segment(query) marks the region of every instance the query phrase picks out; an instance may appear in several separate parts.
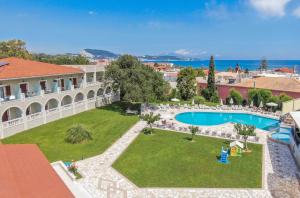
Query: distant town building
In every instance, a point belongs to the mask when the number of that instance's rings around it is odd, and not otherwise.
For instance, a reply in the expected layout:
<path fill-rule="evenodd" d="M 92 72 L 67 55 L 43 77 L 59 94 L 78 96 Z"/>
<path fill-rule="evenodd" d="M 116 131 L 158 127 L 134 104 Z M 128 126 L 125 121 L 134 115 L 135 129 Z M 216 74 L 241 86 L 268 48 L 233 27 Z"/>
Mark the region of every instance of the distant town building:
<path fill-rule="evenodd" d="M 227 81 L 219 82 L 217 83 L 217 87 L 219 96 L 224 100 L 228 97 L 231 88 L 232 89 L 233 88 L 240 92 L 244 98 L 247 98 L 249 89 L 255 88 L 271 90 L 274 95 L 278 95 L 282 93 L 285 93 L 293 98 L 300 98 L 300 80 L 296 79 L 297 78 L 283 77 L 257 77 L 255 78 L 240 78 L 237 82 L 233 83 L 225 82 Z M 202 79 L 197 79 L 198 84 L 200 88 L 204 88 L 207 86 L 207 82 Z"/>
<path fill-rule="evenodd" d="M 149 62 L 144 62 L 143 64 L 152 68 L 156 71 L 163 72 L 168 71 L 172 69 L 174 64 L 172 63 L 165 63 Z"/>

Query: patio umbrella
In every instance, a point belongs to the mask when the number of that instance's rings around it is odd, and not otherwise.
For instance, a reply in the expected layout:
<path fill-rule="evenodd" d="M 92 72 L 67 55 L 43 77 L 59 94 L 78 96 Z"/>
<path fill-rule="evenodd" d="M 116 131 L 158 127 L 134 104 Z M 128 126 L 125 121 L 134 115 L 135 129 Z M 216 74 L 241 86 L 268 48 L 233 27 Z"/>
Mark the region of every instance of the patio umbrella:
<path fill-rule="evenodd" d="M 234 102 L 232 98 L 231 97 L 230 101 L 231 106 Z"/>
<path fill-rule="evenodd" d="M 194 98 L 192 101 L 192 105 L 196 104 L 195 103 Z"/>
<path fill-rule="evenodd" d="M 171 119 L 175 116 L 173 116 L 169 114 L 163 114 L 159 117 L 162 119 Z"/>
<path fill-rule="evenodd" d="M 180 100 L 176 98 L 172 98 L 171 101 L 174 102 L 179 102 Z"/>
<path fill-rule="evenodd" d="M 273 102 L 268 102 L 270 103 L 266 103 L 266 106 L 270 107 L 270 110 L 274 110 L 272 109 L 275 108 L 279 105 Z"/>
<path fill-rule="evenodd" d="M 220 99 L 220 105 L 223 106 L 223 101 L 224 100 Z"/>
<path fill-rule="evenodd" d="M 251 101 L 250 106 L 251 107 L 253 107 L 254 106 L 253 101 Z"/>
<path fill-rule="evenodd" d="M 259 108 L 263 108 L 263 102 L 261 100 L 259 107 Z"/>
<path fill-rule="evenodd" d="M 265 104 L 270 107 L 277 107 L 279 105 L 273 102 L 270 102 Z"/>

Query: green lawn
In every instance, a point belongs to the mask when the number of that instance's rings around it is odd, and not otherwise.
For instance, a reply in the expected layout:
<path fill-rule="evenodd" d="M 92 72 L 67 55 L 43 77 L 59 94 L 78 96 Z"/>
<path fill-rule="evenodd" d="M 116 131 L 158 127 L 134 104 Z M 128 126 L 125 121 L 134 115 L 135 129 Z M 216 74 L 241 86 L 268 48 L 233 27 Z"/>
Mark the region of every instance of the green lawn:
<path fill-rule="evenodd" d="M 225 140 L 200 136 L 195 137 L 195 142 L 187 141 L 188 134 L 177 133 L 159 130 L 155 130 L 154 135 L 147 135 L 141 134 L 128 148 L 112 166 L 140 187 L 177 187 L 222 188 L 262 188 L 262 145 L 249 144 L 249 148 L 252 149 L 252 153 L 244 153 L 242 157 L 229 157 L 230 163 L 226 165 L 220 164 L 217 160 L 222 146 L 228 146 L 228 142 Z"/>
<path fill-rule="evenodd" d="M 138 121 L 138 116 L 129 116 L 121 114 L 120 105 L 116 103 L 110 106 L 85 112 L 37 127 L 2 140 L 2 144 L 15 144 L 32 143 L 37 144 L 46 156 L 50 162 L 61 160 L 68 161 L 73 160 L 77 160 L 97 155 L 102 153 L 120 137 L 132 126 Z M 72 126 L 77 124 L 81 124 L 87 128 L 91 132 L 93 140 L 82 144 L 76 145 L 69 144 L 64 141 L 66 131 Z"/>

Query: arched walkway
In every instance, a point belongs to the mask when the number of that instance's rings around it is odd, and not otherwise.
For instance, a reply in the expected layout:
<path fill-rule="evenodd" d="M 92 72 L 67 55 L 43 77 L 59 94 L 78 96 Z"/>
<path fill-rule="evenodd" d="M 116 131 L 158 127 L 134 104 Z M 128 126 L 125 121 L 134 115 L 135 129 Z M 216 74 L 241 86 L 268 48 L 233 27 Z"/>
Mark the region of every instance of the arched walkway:
<path fill-rule="evenodd" d="M 26 115 L 29 115 L 41 112 L 42 110 L 42 105 L 40 103 L 34 102 L 35 103 L 31 103 L 27 108 L 26 111 Z"/>
<path fill-rule="evenodd" d="M 99 88 L 101 89 L 98 89 L 97 94 L 97 96 L 103 96 L 104 92 L 103 88 Z"/>
<path fill-rule="evenodd" d="M 84 95 L 82 93 L 78 93 L 75 97 L 75 101 L 74 99 L 75 102 L 83 101 L 84 99 Z"/>
<path fill-rule="evenodd" d="M 13 120 L 19 118 L 23 117 L 22 116 L 22 110 L 20 108 L 16 107 L 12 107 L 8 109 L 2 114 L 2 122 L 7 122 L 5 121 Z"/>
<path fill-rule="evenodd" d="M 105 91 L 105 94 L 111 94 L 112 90 L 111 87 L 107 87 Z"/>
<path fill-rule="evenodd" d="M 45 106 L 45 110 L 49 110 L 53 109 L 58 108 L 59 104 L 59 101 L 58 100 L 53 98 L 53 99 L 48 100 L 48 101 Z"/>
<path fill-rule="evenodd" d="M 69 95 L 65 95 L 67 96 L 64 96 L 61 102 L 61 106 L 63 106 L 68 105 L 72 103 L 72 97 Z"/>
<path fill-rule="evenodd" d="M 92 90 L 90 90 L 87 95 L 87 99 L 91 99 L 95 97 L 95 92 Z"/>

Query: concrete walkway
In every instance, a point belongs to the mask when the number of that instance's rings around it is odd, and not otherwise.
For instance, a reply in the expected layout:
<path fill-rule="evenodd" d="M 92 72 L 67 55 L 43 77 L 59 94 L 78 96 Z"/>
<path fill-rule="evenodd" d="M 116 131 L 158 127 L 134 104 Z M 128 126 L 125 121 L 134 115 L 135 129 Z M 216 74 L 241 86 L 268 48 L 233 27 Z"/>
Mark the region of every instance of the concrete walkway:
<path fill-rule="evenodd" d="M 187 188 L 139 188 L 136 186 L 125 177 L 111 167 L 112 164 L 122 153 L 139 134 L 142 129 L 146 126 L 145 122 L 140 121 L 135 125 L 106 151 L 102 154 L 82 161 L 78 162 L 79 170 L 85 178 L 79 180 L 80 184 L 94 197 L 152 197 L 197 197 L 214 198 L 218 197 L 231 198 L 265 198 L 274 196 L 275 197 L 288 197 L 292 198 L 300 194 L 298 181 L 296 177 L 297 168 L 289 151 L 287 146 L 274 143 L 265 142 L 264 157 L 264 170 L 265 186 L 261 189 L 209 189 L 199 188 L 195 189 Z M 276 161 L 276 151 L 281 160 Z M 282 173 L 286 179 L 282 179 Z"/>

